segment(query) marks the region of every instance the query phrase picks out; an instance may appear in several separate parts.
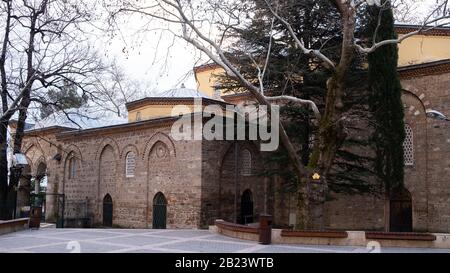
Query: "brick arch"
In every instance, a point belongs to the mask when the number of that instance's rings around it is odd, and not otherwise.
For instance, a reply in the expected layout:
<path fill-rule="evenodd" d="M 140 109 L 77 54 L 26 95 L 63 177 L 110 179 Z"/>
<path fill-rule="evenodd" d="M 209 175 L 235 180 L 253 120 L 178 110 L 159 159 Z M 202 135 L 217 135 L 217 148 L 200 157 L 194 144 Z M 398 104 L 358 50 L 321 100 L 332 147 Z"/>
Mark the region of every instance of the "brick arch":
<path fill-rule="evenodd" d="M 65 152 L 67 153 L 66 158 L 67 159 L 70 154 L 73 153 L 74 153 L 77 158 L 80 159 L 80 162 L 83 162 L 83 159 L 81 150 L 78 146 L 74 144 L 71 144 L 66 147 L 65 148 L 63 152 Z"/>
<path fill-rule="evenodd" d="M 22 175 L 31 175 L 32 173 L 32 160 L 25 154 L 26 159 L 28 163 L 28 167 L 27 165 L 22 171 Z"/>
<path fill-rule="evenodd" d="M 218 200 L 217 205 L 218 217 L 230 221 L 235 220 L 233 219 L 234 203 L 234 174 L 235 170 L 234 165 L 234 144 L 232 142 L 224 151 L 220 163 L 218 185 Z M 262 191 L 263 183 L 256 183 L 260 178 L 254 175 L 248 176 L 243 174 L 239 171 L 238 175 L 239 179 L 238 186 L 240 193 L 249 188 L 254 195 L 255 210 L 257 206 L 259 210 L 264 203 L 260 200 L 265 193 Z M 258 169 L 262 166 L 258 160 L 260 153 L 254 142 L 245 141 L 247 142 L 239 142 L 239 154 L 245 149 L 251 151 L 252 169 Z M 237 201 L 239 207 L 237 213 L 239 213 L 241 204 L 240 195 Z"/>
<path fill-rule="evenodd" d="M 405 120 L 409 120 L 409 119 L 422 116 L 426 116 L 426 112 L 427 108 L 424 101 L 414 92 L 412 92 L 408 90 L 403 89 L 402 92 L 402 102 L 405 107 Z M 418 102 L 413 105 L 410 101 L 408 104 L 407 97 L 408 96 L 414 99 L 412 100 Z"/>
<path fill-rule="evenodd" d="M 31 142 L 27 142 L 22 150 L 23 150 L 24 155 L 25 154 L 34 146 L 39 146 L 34 142 L 36 141 L 29 141 Z"/>
<path fill-rule="evenodd" d="M 244 145 L 240 145 L 240 152 L 241 152 L 245 149 L 249 150 L 251 152 L 252 160 L 253 161 L 260 155 L 260 151 L 259 151 L 257 146 L 252 142 L 246 142 L 242 144 Z"/>
<path fill-rule="evenodd" d="M 38 171 L 39 166 L 42 164 L 44 164 L 46 167 L 46 169 L 48 165 L 46 161 L 44 156 L 42 154 L 36 161 L 33 165 L 31 169 L 31 174 L 34 176 L 36 176 Z"/>
<path fill-rule="evenodd" d="M 101 158 L 102 154 L 108 146 L 111 147 L 112 151 L 113 151 L 116 164 L 116 170 L 117 172 L 117 167 L 119 163 L 119 150 L 117 150 L 115 149 L 119 147 L 115 147 L 109 143 L 102 146 L 101 145 L 101 150 L 99 152 L 96 156 L 97 163 L 100 168 L 100 166 Z"/>
<path fill-rule="evenodd" d="M 120 155 L 120 151 L 119 146 L 116 141 L 109 137 L 103 138 L 95 154 L 95 160 L 101 159 L 100 158 L 100 156 L 106 146 L 108 146 L 108 145 L 112 147 L 116 157 L 118 158 Z"/>
<path fill-rule="evenodd" d="M 128 144 L 120 151 L 119 158 L 122 159 L 125 157 L 128 152 L 132 151 L 137 155 L 135 156 L 139 156 L 139 150 L 136 145 L 132 144 Z"/>
<path fill-rule="evenodd" d="M 255 160 L 260 154 L 259 150 L 253 142 L 245 142 L 243 143 L 239 143 L 239 153 L 240 153 L 245 149 L 249 150 L 251 152 L 252 162 L 254 164 Z M 234 143 L 230 143 L 225 150 L 224 148 L 223 151 L 220 157 L 220 172 L 222 171 L 222 167 L 227 155 L 234 152 Z"/>
<path fill-rule="evenodd" d="M 144 150 L 142 154 L 142 159 L 148 158 L 152 150 L 154 145 L 159 141 L 165 144 L 169 151 L 169 155 L 172 157 L 176 157 L 176 151 L 175 146 L 171 138 L 167 135 L 161 132 L 157 132 L 147 141 Z"/>
<path fill-rule="evenodd" d="M 34 146 L 35 146 L 41 151 L 44 156 L 45 156 L 44 150 L 42 148 L 39 142 L 36 138 L 31 139 L 33 140 L 27 141 L 27 143 L 23 149 L 22 147 L 22 151 L 26 151 L 23 153 L 25 153 Z"/>
<path fill-rule="evenodd" d="M 109 193 L 113 198 L 116 193 L 116 185 L 109 180 L 116 180 L 119 172 L 119 166 L 120 162 L 118 159 L 118 151 L 112 145 L 108 143 L 109 144 L 102 145 L 100 151 L 96 160 L 97 168 L 97 200 L 101 200 L 103 194 Z M 103 175 L 102 168 L 102 155 L 108 147 L 111 147 L 114 159 L 105 158 L 116 164 L 105 164 L 105 168 L 112 167 L 109 171 L 105 169 L 105 175 Z"/>
<path fill-rule="evenodd" d="M 402 93 L 408 93 L 416 97 L 421 103 L 423 107 L 424 112 L 429 109 L 431 108 L 431 104 L 426 95 L 424 92 L 420 92 L 417 88 L 409 84 L 403 84 Z"/>
<path fill-rule="evenodd" d="M 80 159 L 78 165 L 79 163 L 78 168 L 81 169 L 82 167 L 82 162 L 80 149 L 75 145 L 72 144 L 67 147 L 71 149 L 67 149 L 68 152 L 65 158 L 64 159 L 63 167 L 62 186 L 62 193 L 66 193 L 66 185 L 68 182 L 67 175 L 68 177 L 67 171 L 68 173 L 68 168 L 67 164 L 68 164 L 70 158 L 73 156 L 76 158 Z"/>
<path fill-rule="evenodd" d="M 33 140 L 29 142 L 26 146 L 27 147 L 22 149 L 22 150 L 25 155 L 34 147 L 40 152 L 41 156 L 46 157 L 46 155 L 44 151 L 38 141 L 33 139 Z"/>
<path fill-rule="evenodd" d="M 29 144 L 27 144 L 25 149 L 22 150 L 24 151 L 23 153 L 25 156 L 27 160 L 28 164 L 29 168 L 30 167 L 29 171 L 30 169 L 30 174 L 31 174 L 33 169 L 34 163 L 33 161 L 28 154 L 28 153 L 31 149 L 32 148 L 36 146 L 32 143 Z"/>
<path fill-rule="evenodd" d="M 24 153 L 27 159 L 30 169 L 29 168 L 30 174 L 35 175 L 37 167 L 39 163 L 44 162 L 46 165 L 45 154 L 43 150 L 37 141 L 32 141 L 28 146 L 26 149 L 22 149 L 25 151 Z M 34 149 L 36 149 L 37 153 L 36 157 L 35 154 L 31 155 L 30 151 Z"/>
<path fill-rule="evenodd" d="M 414 161 L 412 165 L 405 165 L 405 175 L 404 186 L 411 194 L 413 210 L 413 229 L 426 224 L 421 221 L 421 213 L 414 209 L 414 207 L 425 206 L 427 197 L 428 179 L 427 169 L 428 155 L 428 123 L 429 121 L 426 115 L 426 110 L 430 108 L 431 106 L 421 94 L 415 89 L 411 90 L 403 90 L 402 95 L 402 101 L 405 107 L 405 115 L 404 119 L 405 123 L 409 125 L 412 130 L 413 138 L 412 146 L 413 148 Z"/>

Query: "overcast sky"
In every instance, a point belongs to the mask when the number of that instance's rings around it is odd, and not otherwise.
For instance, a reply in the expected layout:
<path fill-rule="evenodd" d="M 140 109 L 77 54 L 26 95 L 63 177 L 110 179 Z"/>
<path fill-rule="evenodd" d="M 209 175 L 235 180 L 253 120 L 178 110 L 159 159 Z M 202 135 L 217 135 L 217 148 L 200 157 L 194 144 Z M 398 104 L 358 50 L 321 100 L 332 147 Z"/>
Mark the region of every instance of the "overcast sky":
<path fill-rule="evenodd" d="M 142 29 L 142 25 L 147 19 L 140 16 L 127 17 L 127 22 L 121 21 L 119 23 L 122 30 L 114 39 L 110 39 L 103 33 L 97 32 L 95 43 L 108 59 L 116 58 L 119 64 L 123 67 L 125 71 L 131 78 L 146 81 L 149 87 L 149 91 L 158 92 L 177 87 L 183 82 L 187 87 L 196 89 L 197 88 L 193 73 L 193 67 L 207 61 L 204 57 L 202 62 L 199 58 L 199 52 L 185 42 L 177 39 L 174 42 L 171 34 L 167 33 L 163 33 L 159 30 L 146 32 L 144 33 L 138 31 Z M 436 1 L 434 0 L 418 0 L 418 6 L 414 11 L 413 17 L 417 19 L 423 16 Z M 156 28 L 160 27 L 157 22 L 153 22 L 150 28 Z"/>
<path fill-rule="evenodd" d="M 160 92 L 173 88 L 178 87 L 183 83 L 190 88 L 197 89 L 196 83 L 193 73 L 193 67 L 207 61 L 207 59 L 199 60 L 200 53 L 186 42 L 179 39 L 174 39 L 170 33 L 161 31 L 160 29 L 142 32 L 143 27 L 142 25 L 148 21 L 138 16 L 129 16 L 126 22 L 119 20 L 121 31 L 114 33 L 118 34 L 112 39 L 104 33 L 100 31 L 95 31 L 94 41 L 98 49 L 103 53 L 105 58 L 111 60 L 115 58 L 125 71 L 132 78 L 147 82 L 149 86 L 149 91 Z M 160 23 L 155 21 L 149 26 L 145 27 L 151 29 L 162 27 Z"/>

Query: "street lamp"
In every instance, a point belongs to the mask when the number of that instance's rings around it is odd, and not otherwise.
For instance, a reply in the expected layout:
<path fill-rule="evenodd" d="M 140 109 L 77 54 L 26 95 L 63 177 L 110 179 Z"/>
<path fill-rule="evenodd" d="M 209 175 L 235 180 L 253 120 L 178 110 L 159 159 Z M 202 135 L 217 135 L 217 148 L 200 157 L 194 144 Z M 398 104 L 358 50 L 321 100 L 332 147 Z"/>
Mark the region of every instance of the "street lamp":
<path fill-rule="evenodd" d="M 13 167 L 25 168 L 24 167 L 28 166 L 28 163 L 25 155 L 21 153 L 16 153 L 12 155 L 14 156 L 13 157 L 12 159 Z"/>
<path fill-rule="evenodd" d="M 320 180 L 320 176 L 317 172 L 313 174 L 312 177 L 313 180 Z"/>
<path fill-rule="evenodd" d="M 427 109 L 426 112 L 427 117 L 428 117 L 439 120 L 450 121 L 450 118 L 447 117 L 442 113 L 436 110 L 431 109 Z"/>
<path fill-rule="evenodd" d="M 14 205 L 13 212 L 14 212 L 13 216 L 14 220 L 16 218 L 17 208 L 17 201 L 18 187 L 20 176 L 24 167 L 28 166 L 28 163 L 25 155 L 21 153 L 14 153 L 12 159 L 12 167 L 10 168 L 11 176 L 10 183 L 13 183 L 17 181 L 17 185 L 14 186 Z"/>

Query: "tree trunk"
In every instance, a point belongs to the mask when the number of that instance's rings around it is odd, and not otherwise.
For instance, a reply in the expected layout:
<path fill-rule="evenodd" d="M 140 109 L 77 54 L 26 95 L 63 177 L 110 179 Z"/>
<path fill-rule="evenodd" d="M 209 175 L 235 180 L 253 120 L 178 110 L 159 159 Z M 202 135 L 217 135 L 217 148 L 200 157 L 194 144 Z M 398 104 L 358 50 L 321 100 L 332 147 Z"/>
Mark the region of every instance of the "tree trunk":
<path fill-rule="evenodd" d="M 27 111 L 30 101 L 29 97 L 30 92 L 28 90 L 25 94 L 21 104 L 21 109 L 19 112 L 19 118 L 17 123 L 17 127 L 14 136 L 14 146 L 13 153 L 21 153 L 22 144 L 24 133 L 25 125 L 25 121 L 27 117 Z M 11 173 L 9 178 L 8 193 L 9 194 L 15 195 L 15 187 L 18 185 L 21 174 L 21 170 L 19 170 L 15 173 Z M 12 201 L 15 203 L 15 200 Z"/>
<path fill-rule="evenodd" d="M 8 216 L 9 214 L 7 199 L 8 199 L 8 179 L 7 146 L 7 128 L 8 122 L 1 122 L 0 127 L 0 219 L 5 220 L 9 218 Z"/>
<path fill-rule="evenodd" d="M 324 209 L 328 188 L 327 177 L 333 164 L 338 149 L 346 137 L 343 122 L 342 110 L 344 106 L 342 100 L 345 91 L 347 75 L 355 53 L 353 42 L 355 27 L 355 10 L 349 6 L 342 10 L 343 38 L 340 61 L 333 74 L 327 83 L 327 91 L 324 114 L 319 125 L 319 143 L 315 147 L 308 167 L 317 171 L 321 177 L 321 181 L 311 181 L 312 185 L 309 189 L 310 201 L 309 211 L 312 221 L 309 226 L 315 229 L 324 229 Z"/>
<path fill-rule="evenodd" d="M 297 191 L 297 205 L 296 224 L 295 229 L 302 230 L 304 230 L 309 228 L 309 224 L 311 221 L 309 211 L 309 195 L 308 190 L 306 186 L 307 185 L 306 183 L 302 183 L 302 179 L 298 179 L 300 184 Z"/>

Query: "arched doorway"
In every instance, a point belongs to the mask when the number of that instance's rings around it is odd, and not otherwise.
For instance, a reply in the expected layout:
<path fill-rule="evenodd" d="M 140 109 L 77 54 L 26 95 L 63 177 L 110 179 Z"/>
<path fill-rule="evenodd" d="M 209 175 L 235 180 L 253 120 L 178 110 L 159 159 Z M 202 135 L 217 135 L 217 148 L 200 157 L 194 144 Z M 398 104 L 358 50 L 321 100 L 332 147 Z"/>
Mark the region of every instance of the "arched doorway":
<path fill-rule="evenodd" d="M 412 202 L 411 195 L 408 190 L 403 187 L 392 191 L 390 198 L 390 232 L 412 232 Z"/>
<path fill-rule="evenodd" d="M 241 208 L 240 219 L 239 219 L 241 224 L 245 224 L 252 223 L 254 218 L 253 211 L 253 203 L 252 192 L 248 189 L 243 192 L 243 193 L 241 197 Z"/>
<path fill-rule="evenodd" d="M 111 196 L 108 194 L 107 193 L 103 199 L 103 226 L 108 227 L 112 227 L 113 213 L 113 204 Z"/>
<path fill-rule="evenodd" d="M 153 223 L 152 225 L 153 229 L 164 229 L 166 228 L 167 208 L 167 201 L 164 195 L 160 192 L 158 192 L 155 196 L 153 200 Z"/>
<path fill-rule="evenodd" d="M 45 206 L 45 191 L 47 187 L 47 167 L 45 163 L 41 162 L 38 166 L 36 172 L 36 174 L 34 178 L 34 185 L 31 186 L 33 186 L 34 194 L 36 198 L 35 200 L 36 204 L 35 205 L 41 206 Z"/>

